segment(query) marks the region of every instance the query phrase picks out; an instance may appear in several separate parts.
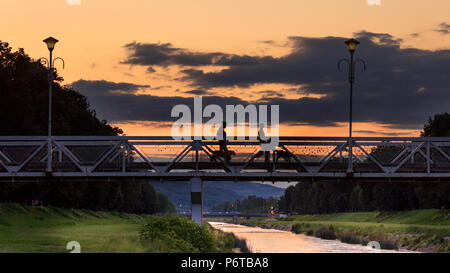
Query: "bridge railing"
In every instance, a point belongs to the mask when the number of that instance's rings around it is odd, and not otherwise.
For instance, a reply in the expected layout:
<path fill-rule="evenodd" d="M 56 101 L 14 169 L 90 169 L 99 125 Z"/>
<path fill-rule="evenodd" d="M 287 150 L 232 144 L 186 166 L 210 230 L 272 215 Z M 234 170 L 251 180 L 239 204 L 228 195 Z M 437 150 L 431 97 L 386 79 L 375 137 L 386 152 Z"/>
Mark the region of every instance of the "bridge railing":
<path fill-rule="evenodd" d="M 229 140 L 223 146 L 216 140 L 174 140 L 170 137 L 147 137 L 69 136 L 58 136 L 50 138 L 38 136 L 0 136 L 0 178 L 31 178 L 48 176 L 59 177 L 97 177 L 101 178 L 114 177 L 131 177 L 155 179 L 185 179 L 191 177 L 201 177 L 212 180 L 237 180 L 294 181 L 319 178 L 324 179 L 335 179 L 352 177 L 368 179 L 387 178 L 450 178 L 450 138 L 431 138 L 365 137 L 348 139 L 344 137 L 280 137 L 277 150 L 268 152 L 261 150 L 261 143 L 256 140 L 241 139 Z M 47 169 L 49 160 L 47 148 L 51 144 L 50 164 L 51 172 Z"/>

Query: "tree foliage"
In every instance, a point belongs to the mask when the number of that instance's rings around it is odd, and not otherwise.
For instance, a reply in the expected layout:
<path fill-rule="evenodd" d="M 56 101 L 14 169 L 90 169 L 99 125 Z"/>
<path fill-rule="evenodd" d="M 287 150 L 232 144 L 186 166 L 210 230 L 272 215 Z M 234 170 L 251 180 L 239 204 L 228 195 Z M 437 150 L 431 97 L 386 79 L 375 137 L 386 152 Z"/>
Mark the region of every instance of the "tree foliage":
<path fill-rule="evenodd" d="M 23 49 L 13 52 L 8 43 L 0 41 L 0 121 L 2 125 L 0 135 L 47 135 L 48 110 L 48 73 L 43 64 L 30 58 Z M 52 135 L 115 135 L 123 133 L 121 129 L 110 125 L 104 120 L 99 120 L 96 116 L 96 112 L 91 108 L 85 96 L 66 86 L 61 86 L 62 78 L 55 73 L 55 80 L 53 84 L 53 107 L 52 112 L 53 122 Z"/>
<path fill-rule="evenodd" d="M 450 208 L 450 183 L 443 182 L 439 183 L 419 182 L 376 182 L 346 183 L 338 186 L 327 182 L 315 182 L 313 183 L 299 183 L 286 189 L 284 196 L 281 197 L 279 203 L 280 211 L 303 214 L 317 214 L 347 212 L 368 211 L 393 211 L 417 209 L 433 209 Z"/>
<path fill-rule="evenodd" d="M 268 213 L 272 207 L 275 211 L 278 207 L 279 200 L 273 197 L 268 198 L 256 197 L 255 195 L 251 195 L 243 200 L 235 200 L 237 201 L 232 203 L 230 202 L 225 202 L 217 204 L 212 206 L 212 211 L 217 212 L 232 212 L 253 213 Z"/>
<path fill-rule="evenodd" d="M 45 179 L 39 183 L 22 184 L 4 183 L 0 184 L 0 202 L 17 202 L 28 205 L 35 203 L 72 208 L 81 208 L 95 210 L 116 211 L 136 213 L 175 212 L 174 207 L 167 198 L 155 192 L 154 188 L 147 182 L 116 181 L 110 182 L 88 182 L 62 181 L 51 179 Z M 0 127 L 0 135 L 47 135 L 48 109 L 48 72 L 42 63 L 31 59 L 22 48 L 14 52 L 8 43 L 0 41 L 0 123 L 4 126 Z M 121 129 L 110 125 L 104 120 L 98 120 L 95 110 L 91 109 L 87 97 L 66 86 L 61 86 L 62 78 L 54 72 L 55 80 L 53 86 L 52 135 L 100 135 L 115 136 L 123 133 Z"/>
<path fill-rule="evenodd" d="M 428 123 L 424 125 L 424 128 L 422 132 L 421 131 L 421 136 L 426 137 L 450 137 L 450 114 L 446 113 L 441 113 L 443 114 L 437 114 L 433 116 L 435 117 L 429 117 L 429 119 Z"/>

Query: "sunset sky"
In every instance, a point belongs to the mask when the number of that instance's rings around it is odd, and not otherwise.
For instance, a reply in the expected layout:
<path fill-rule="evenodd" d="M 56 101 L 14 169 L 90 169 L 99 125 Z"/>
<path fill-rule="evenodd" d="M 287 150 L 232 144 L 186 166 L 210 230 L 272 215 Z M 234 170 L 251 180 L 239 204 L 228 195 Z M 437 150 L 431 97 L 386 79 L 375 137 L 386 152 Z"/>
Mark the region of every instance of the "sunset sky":
<path fill-rule="evenodd" d="M 179 103 L 192 103 L 194 95 L 203 95 L 206 103 L 215 103 L 221 105 L 236 103 L 280 104 L 280 135 L 319 136 L 343 136 L 347 135 L 348 99 L 347 68 L 337 71 L 337 61 L 349 55 L 344 43 L 347 38 L 355 37 L 362 41 L 356 55 L 365 60 L 368 68 L 365 73 L 358 66 L 354 97 L 354 131 L 356 136 L 416 136 L 430 115 L 450 110 L 450 12 L 450 0 L 382 0 L 381 6 L 369 6 L 366 0 L 257 0 L 126 0 L 81 0 L 81 6 L 69 6 L 65 0 L 1 0 L 0 40 L 9 42 L 15 49 L 22 47 L 32 58 L 47 57 L 48 51 L 42 40 L 49 36 L 59 39 L 54 54 L 65 59 L 66 68 L 58 67 L 67 84 L 86 95 L 99 116 L 122 128 L 127 135 L 169 135 L 171 122 L 170 111 L 172 106 Z"/>

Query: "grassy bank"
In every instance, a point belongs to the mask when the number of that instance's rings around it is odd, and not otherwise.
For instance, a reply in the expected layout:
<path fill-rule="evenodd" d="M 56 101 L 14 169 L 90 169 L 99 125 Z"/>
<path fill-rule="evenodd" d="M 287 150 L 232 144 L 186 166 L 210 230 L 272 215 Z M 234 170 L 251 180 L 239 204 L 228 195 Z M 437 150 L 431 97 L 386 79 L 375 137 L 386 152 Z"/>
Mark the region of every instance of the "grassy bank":
<path fill-rule="evenodd" d="M 302 215 L 292 216 L 285 219 L 261 219 L 241 220 L 241 224 L 286 230 L 290 230 L 296 233 L 300 233 L 325 239 L 338 239 L 343 242 L 357 244 L 366 244 L 370 241 L 379 241 L 383 249 L 390 249 L 403 248 L 413 250 L 429 252 L 450 252 L 450 214 L 448 210 L 414 210 L 416 211 L 394 212 L 341 213 L 337 214 L 315 215 Z"/>
<path fill-rule="evenodd" d="M 174 244 L 173 237 L 184 237 L 180 234 L 155 239 L 142 237 L 143 232 L 148 224 L 157 221 L 165 225 L 169 222 L 167 217 L 157 217 L 110 212 L 95 212 L 86 210 L 70 209 L 63 209 L 55 207 L 33 207 L 14 204 L 0 204 L 0 252 L 17 253 L 60 253 L 69 252 L 66 248 L 67 243 L 71 241 L 80 242 L 82 253 L 115 252 L 137 253 L 150 252 L 184 252 L 189 244 L 183 239 Z M 205 235 L 209 238 L 210 248 L 196 251 L 219 252 L 232 252 L 236 245 L 236 239 L 231 235 L 216 231 L 208 226 L 204 226 Z M 183 233 L 193 226 L 186 226 L 191 223 L 187 219 L 171 216 L 180 219 L 179 223 L 185 223 L 176 232 Z"/>

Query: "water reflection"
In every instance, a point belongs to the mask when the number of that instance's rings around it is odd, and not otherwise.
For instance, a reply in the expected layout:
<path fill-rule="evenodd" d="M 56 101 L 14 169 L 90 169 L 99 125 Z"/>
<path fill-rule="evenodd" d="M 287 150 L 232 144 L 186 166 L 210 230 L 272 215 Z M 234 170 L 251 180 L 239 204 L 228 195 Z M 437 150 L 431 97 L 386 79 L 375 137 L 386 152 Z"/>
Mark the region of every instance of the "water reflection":
<path fill-rule="evenodd" d="M 240 225 L 218 222 L 208 222 L 215 228 L 227 232 L 232 233 L 237 237 L 246 240 L 252 252 L 257 253 L 376 253 L 377 251 L 361 245 L 355 245 L 343 243 L 337 240 L 325 240 L 301 234 L 295 234 L 291 232 L 272 229 L 265 229 L 257 227 L 249 227 Z M 404 251 L 382 250 L 378 250 L 378 253 L 398 253 Z"/>

